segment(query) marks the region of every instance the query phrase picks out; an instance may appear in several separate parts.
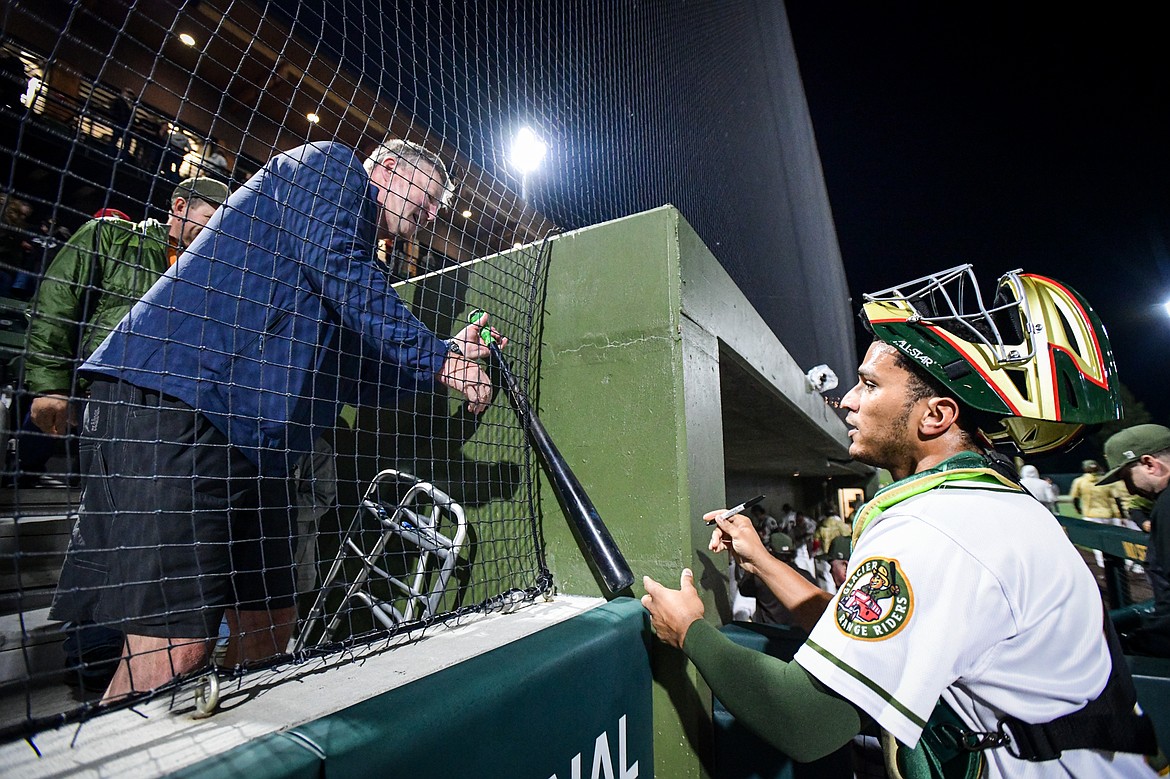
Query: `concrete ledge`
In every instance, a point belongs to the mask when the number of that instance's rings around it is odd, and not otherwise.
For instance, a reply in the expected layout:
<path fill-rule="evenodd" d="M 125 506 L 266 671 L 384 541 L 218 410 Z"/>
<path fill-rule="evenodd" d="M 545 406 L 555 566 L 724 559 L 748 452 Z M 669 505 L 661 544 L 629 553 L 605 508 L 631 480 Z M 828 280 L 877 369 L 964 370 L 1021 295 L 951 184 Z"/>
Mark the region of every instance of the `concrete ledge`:
<path fill-rule="evenodd" d="M 206 719 L 194 719 L 194 687 L 174 697 L 163 698 L 129 711 L 112 712 L 87 723 L 41 734 L 34 739 L 43 756 L 39 758 L 26 742 L 0 745 L 0 762 L 6 775 L 26 777 L 152 777 L 171 773 L 261 737 L 310 722 L 555 625 L 606 603 L 600 598 L 560 596 L 551 601 L 529 605 L 513 613 L 470 617 L 457 627 L 431 627 L 421 638 L 387 651 L 374 651 L 355 661 L 354 655 L 337 655 L 270 672 L 254 673 L 241 682 L 225 683 L 218 712 Z"/>

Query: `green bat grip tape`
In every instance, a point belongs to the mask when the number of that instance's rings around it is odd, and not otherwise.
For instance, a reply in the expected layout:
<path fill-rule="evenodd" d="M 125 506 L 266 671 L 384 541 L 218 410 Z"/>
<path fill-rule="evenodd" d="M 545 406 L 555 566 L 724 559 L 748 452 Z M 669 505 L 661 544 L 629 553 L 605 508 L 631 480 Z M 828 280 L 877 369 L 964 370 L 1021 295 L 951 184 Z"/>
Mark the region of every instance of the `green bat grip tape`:
<path fill-rule="evenodd" d="M 471 312 L 468 318 L 470 323 L 475 324 L 481 319 L 487 315 L 487 312 L 481 309 L 476 309 Z M 494 341 L 490 328 L 483 328 L 480 332 L 480 338 L 484 344 L 490 346 Z"/>

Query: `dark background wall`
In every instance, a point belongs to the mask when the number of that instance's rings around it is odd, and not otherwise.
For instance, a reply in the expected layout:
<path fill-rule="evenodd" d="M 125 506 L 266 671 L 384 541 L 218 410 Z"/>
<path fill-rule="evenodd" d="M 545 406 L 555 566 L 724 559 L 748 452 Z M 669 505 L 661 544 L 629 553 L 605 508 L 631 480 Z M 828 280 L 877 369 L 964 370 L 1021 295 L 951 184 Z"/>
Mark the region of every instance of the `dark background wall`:
<path fill-rule="evenodd" d="M 344 22 L 335 3 L 282 1 L 278 4 L 293 29 L 320 42 L 411 115 L 478 165 L 525 192 L 530 204 L 564 228 L 582 227 L 670 203 L 677 206 L 795 358 L 805 369 L 826 362 L 843 378 L 852 374 L 856 359 L 849 293 L 784 5 L 764 0 L 713 3 L 545 2 L 379 5 L 355 26 L 355 2 L 346 3 Z M 550 144 L 543 168 L 522 180 L 505 159 L 511 135 L 526 123 Z"/>

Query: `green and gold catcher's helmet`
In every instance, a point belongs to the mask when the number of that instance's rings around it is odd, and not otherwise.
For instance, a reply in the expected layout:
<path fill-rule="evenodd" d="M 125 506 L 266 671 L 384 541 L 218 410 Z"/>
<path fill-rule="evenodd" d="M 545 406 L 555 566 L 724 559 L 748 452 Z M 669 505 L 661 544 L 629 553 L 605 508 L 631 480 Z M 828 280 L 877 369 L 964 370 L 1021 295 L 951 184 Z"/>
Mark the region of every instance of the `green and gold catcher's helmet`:
<path fill-rule="evenodd" d="M 970 407 L 999 418 L 998 425 L 981 425 L 981 431 L 993 445 L 1012 444 L 1022 453 L 1044 452 L 1066 447 L 1078 439 L 1085 426 L 1120 419 L 1121 409 L 1115 365 L 1105 329 L 1085 299 L 1064 284 L 1044 277 L 1012 270 L 997 281 L 993 303 L 986 307 L 970 265 L 964 265 L 864 296 L 862 315 L 876 336 L 920 366 Z"/>

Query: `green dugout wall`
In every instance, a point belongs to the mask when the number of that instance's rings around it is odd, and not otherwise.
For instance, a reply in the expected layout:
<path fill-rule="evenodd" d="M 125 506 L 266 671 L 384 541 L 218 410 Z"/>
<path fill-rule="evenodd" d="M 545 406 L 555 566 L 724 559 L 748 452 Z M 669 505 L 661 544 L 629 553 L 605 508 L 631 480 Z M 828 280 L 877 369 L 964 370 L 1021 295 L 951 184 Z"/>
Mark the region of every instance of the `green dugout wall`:
<path fill-rule="evenodd" d="M 773 498 L 765 504 L 777 512 L 782 501 L 809 507 L 830 487 L 864 485 L 870 470 L 848 462 L 846 428 L 825 400 L 810 388 L 804 375 L 811 366 L 798 365 L 676 209 L 665 207 L 552 238 L 546 292 L 538 325 L 540 374 L 534 404 L 560 449 L 582 481 L 636 574 L 635 596 L 640 596 L 642 574 L 674 585 L 683 566 L 693 568 L 713 622 L 728 622 L 727 560 L 705 551 L 710 531 L 700 518 L 704 512 L 763 492 Z M 710 694 L 681 656 L 651 643 L 655 674 L 654 703 L 655 766 L 658 777 L 708 776 L 712 734 Z M 605 594 L 561 512 L 552 489 L 543 480 L 538 494 L 542 537 L 559 592 L 600 597 Z M 404 295 L 444 298 L 425 287 L 452 283 L 434 276 Z M 463 310 L 483 305 L 478 300 L 466 300 Z"/>
<path fill-rule="evenodd" d="M 538 408 L 541 417 L 588 490 L 637 574 L 677 579 L 679 566 L 693 565 L 698 575 L 716 567 L 721 577 L 725 560 L 713 560 L 703 553 L 709 530 L 700 520 L 704 512 L 751 496 L 725 492 L 743 483 L 770 495 L 777 510 L 782 496 L 801 496 L 829 480 L 842 485 L 864 483 L 870 470 L 848 462 L 846 428 L 825 400 L 810 388 L 804 375 L 810 366 L 798 366 L 675 208 L 666 207 L 566 234 L 553 240 L 542 331 Z M 541 505 L 550 564 L 561 589 L 572 593 L 602 594 L 564 523 L 547 521 L 559 513 L 553 494 L 545 488 Z"/>
<path fill-rule="evenodd" d="M 727 559 L 706 552 L 710 531 L 701 519 L 702 513 L 752 496 L 728 491 L 748 488 L 804 506 L 800 499 L 826 485 L 861 485 L 868 479 L 870 470 L 847 462 L 847 429 L 821 396 L 810 389 L 804 375 L 811 366 L 798 366 L 676 209 L 666 207 L 566 234 L 553 240 L 542 333 L 538 412 L 590 494 L 634 570 L 638 597 L 643 574 L 675 587 L 682 567 L 692 567 L 712 621 L 728 621 Z M 710 696 L 701 680 L 679 655 L 654 644 L 655 775 L 662 777 L 700 777 L 710 772 L 701 762 L 710 755 Z M 541 513 L 550 566 L 560 590 L 580 594 L 603 594 L 546 484 L 542 486 Z"/>

